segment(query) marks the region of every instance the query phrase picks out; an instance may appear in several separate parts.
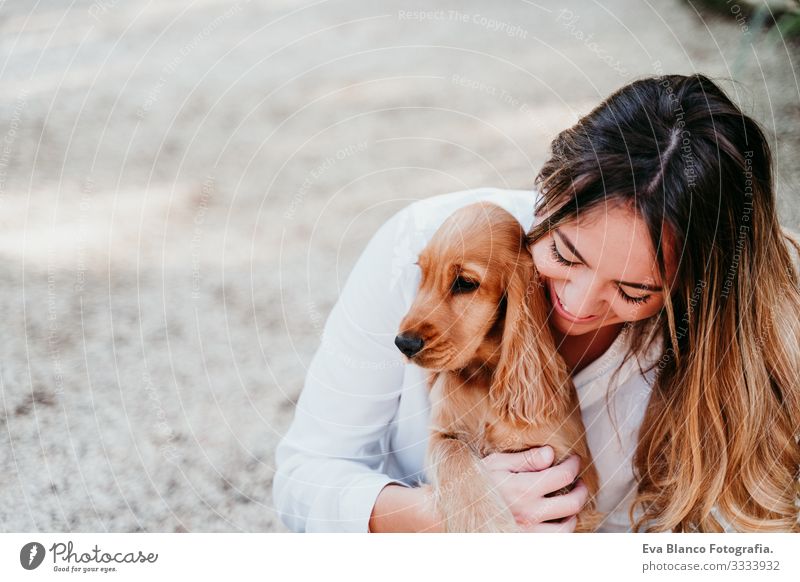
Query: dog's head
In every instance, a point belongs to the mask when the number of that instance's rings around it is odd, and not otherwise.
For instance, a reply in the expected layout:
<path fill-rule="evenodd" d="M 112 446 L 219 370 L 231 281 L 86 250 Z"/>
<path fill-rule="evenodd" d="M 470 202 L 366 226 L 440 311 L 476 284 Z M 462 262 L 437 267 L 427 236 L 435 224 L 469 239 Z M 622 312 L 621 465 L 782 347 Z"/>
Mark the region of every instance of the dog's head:
<path fill-rule="evenodd" d="M 457 210 L 440 227 L 420 254 L 417 263 L 421 270 L 420 288 L 411 309 L 402 321 L 394 343 L 415 364 L 434 370 L 456 370 L 464 367 L 477 356 L 486 341 L 499 347 L 506 301 L 505 294 L 516 271 L 532 269 L 531 256 L 523 247 L 524 233 L 515 218 L 494 204 L 476 203 Z M 499 353 L 485 353 L 486 359 L 497 361 Z"/>
<path fill-rule="evenodd" d="M 483 367 L 493 374 L 491 393 L 494 403 L 505 413 L 519 419 L 529 419 L 542 412 L 543 402 L 564 379 L 563 363 L 558 357 L 547 324 L 548 305 L 536 273 L 523 228 L 511 214 L 493 203 L 478 202 L 459 209 L 442 224 L 419 255 L 418 264 L 422 273 L 418 293 L 409 311 L 401 322 L 395 345 L 415 364 L 436 371 L 453 371 Z M 548 384 L 539 390 L 536 384 Z"/>

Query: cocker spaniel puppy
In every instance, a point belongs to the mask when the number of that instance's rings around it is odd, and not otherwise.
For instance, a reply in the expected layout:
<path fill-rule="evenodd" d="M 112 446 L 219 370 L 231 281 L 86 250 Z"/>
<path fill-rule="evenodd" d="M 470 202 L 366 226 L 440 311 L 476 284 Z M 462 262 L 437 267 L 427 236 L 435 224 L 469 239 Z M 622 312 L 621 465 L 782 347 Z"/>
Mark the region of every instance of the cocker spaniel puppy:
<path fill-rule="evenodd" d="M 402 321 L 395 343 L 411 362 L 430 370 L 431 436 L 425 460 L 435 503 L 449 532 L 506 532 L 521 531 L 509 509 L 491 484 L 480 459 L 493 452 L 513 452 L 548 444 L 554 449 L 556 464 L 575 452 L 582 459 L 581 477 L 589 490 L 589 501 L 578 517 L 577 531 L 593 531 L 600 518 L 593 505 L 599 482 L 585 437 L 577 393 L 547 327 L 548 305 L 539 281 L 522 227 L 511 214 L 491 202 L 478 202 L 459 209 L 442 224 L 422 251 L 417 262 L 422 272 L 420 287 L 412 307 Z"/>

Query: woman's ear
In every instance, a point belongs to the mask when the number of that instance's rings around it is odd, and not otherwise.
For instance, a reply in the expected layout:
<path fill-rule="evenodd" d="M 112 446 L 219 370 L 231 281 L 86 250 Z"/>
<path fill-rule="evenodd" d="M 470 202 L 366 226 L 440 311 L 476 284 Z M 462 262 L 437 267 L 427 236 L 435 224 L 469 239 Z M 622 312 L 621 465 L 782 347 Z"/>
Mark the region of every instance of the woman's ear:
<path fill-rule="evenodd" d="M 556 350 L 552 336 L 547 324 L 547 301 L 538 275 L 535 270 L 530 254 L 523 248 L 517 258 L 515 266 L 509 276 L 506 289 L 506 310 L 499 362 L 494 374 L 490 392 L 490 402 L 500 417 L 513 422 L 530 423 L 541 422 L 561 414 L 567 407 L 571 380 L 561 359 Z"/>

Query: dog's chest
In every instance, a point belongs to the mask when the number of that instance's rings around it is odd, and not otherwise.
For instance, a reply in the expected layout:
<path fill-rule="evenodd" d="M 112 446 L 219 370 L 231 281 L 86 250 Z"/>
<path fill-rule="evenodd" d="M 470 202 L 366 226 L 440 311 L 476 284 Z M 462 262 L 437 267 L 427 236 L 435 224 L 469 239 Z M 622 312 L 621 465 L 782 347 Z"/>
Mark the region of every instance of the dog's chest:
<path fill-rule="evenodd" d="M 499 419 L 494 413 L 490 405 L 489 388 L 486 384 L 475 382 L 470 383 L 457 381 L 452 375 L 435 374 L 430 377 L 431 425 L 432 430 L 452 435 L 472 445 L 476 452 L 484 456 L 494 452 L 515 452 L 548 442 L 552 439 L 552 430 L 547 430 L 543 427 L 516 424 Z"/>

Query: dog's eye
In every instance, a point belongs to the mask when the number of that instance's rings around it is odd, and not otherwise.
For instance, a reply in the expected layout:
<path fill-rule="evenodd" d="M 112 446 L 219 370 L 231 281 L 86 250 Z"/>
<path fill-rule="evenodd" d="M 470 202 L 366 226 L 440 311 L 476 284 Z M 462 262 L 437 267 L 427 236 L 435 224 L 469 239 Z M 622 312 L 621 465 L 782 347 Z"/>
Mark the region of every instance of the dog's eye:
<path fill-rule="evenodd" d="M 452 293 L 456 294 L 463 293 L 467 293 L 475 290 L 479 287 L 479 283 L 465 278 L 461 276 L 457 276 L 453 282 L 451 289 Z"/>

